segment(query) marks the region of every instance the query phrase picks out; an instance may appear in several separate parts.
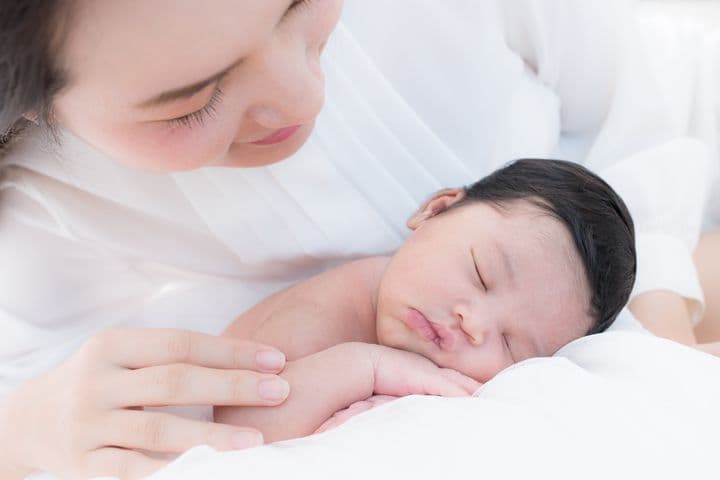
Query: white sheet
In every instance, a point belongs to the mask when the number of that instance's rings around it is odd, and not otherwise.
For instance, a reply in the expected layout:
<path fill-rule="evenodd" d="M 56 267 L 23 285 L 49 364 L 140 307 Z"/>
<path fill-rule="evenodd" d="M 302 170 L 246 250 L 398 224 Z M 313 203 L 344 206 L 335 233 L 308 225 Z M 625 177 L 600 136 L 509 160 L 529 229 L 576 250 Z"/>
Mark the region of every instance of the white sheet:
<path fill-rule="evenodd" d="M 720 470 L 717 438 L 720 431 L 720 359 L 641 332 L 617 331 L 580 339 L 564 348 L 553 358 L 528 360 L 505 371 L 481 388 L 474 398 L 407 397 L 356 417 L 338 429 L 318 435 L 241 452 L 217 452 L 207 447 L 196 447 L 153 476 L 150 480 L 174 480 L 258 478 L 269 479 L 304 478 L 322 479 L 353 478 L 431 478 L 466 477 L 470 472 L 491 479 L 546 478 L 555 480 L 585 478 L 718 478 Z"/>

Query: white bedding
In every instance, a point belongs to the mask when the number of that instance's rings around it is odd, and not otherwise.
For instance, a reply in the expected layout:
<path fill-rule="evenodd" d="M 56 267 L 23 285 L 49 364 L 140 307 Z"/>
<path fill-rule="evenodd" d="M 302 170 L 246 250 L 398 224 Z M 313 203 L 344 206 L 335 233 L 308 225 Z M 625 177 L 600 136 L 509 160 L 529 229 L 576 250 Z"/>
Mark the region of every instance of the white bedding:
<path fill-rule="evenodd" d="M 503 479 L 652 478 L 720 478 L 720 457 L 717 453 L 720 428 L 720 359 L 641 332 L 616 331 L 577 340 L 560 351 L 555 357 L 529 360 L 506 370 L 485 385 L 471 398 L 406 397 L 358 416 L 337 429 L 318 435 L 240 452 L 217 452 L 207 447 L 196 447 L 150 478 L 154 480 L 236 479 L 241 478 L 285 479 L 290 478 L 336 479 L 358 478 L 443 478 L 476 474 L 481 478 Z"/>

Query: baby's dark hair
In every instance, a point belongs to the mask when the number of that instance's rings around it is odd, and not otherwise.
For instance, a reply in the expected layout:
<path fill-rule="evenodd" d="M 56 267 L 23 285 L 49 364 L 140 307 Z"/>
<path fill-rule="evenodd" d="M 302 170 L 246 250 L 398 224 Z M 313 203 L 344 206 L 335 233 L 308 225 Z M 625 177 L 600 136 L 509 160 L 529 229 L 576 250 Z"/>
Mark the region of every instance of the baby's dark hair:
<path fill-rule="evenodd" d="M 628 300 L 634 284 L 636 272 L 636 256 L 633 220 L 623 200 L 604 180 L 579 164 L 567 161 L 539 159 L 522 159 L 515 161 L 487 176 L 465 189 L 467 196 L 455 206 L 477 201 L 488 202 L 504 208 L 511 201 L 521 200 L 529 202 L 559 220 L 569 231 L 582 261 L 591 292 L 590 313 L 593 323 L 586 334 L 592 334 L 604 331 L 612 324 Z"/>

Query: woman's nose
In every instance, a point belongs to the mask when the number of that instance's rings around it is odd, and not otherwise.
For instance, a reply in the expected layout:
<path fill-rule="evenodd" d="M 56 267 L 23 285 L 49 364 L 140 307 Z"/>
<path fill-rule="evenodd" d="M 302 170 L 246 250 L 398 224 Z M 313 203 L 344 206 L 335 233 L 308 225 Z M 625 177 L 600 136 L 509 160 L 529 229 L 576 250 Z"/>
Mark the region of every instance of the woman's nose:
<path fill-rule="evenodd" d="M 260 76 L 257 88 L 260 93 L 256 102 L 249 107 L 247 114 L 252 120 L 268 129 L 278 129 L 290 126 L 311 123 L 319 113 L 324 101 L 324 78 L 320 67 L 317 49 L 311 52 L 299 45 L 279 45 L 268 50 L 263 60 L 262 70 L 264 74 Z"/>
<path fill-rule="evenodd" d="M 458 303 L 454 309 L 454 313 L 459 322 L 459 328 L 467 337 L 469 342 L 473 345 L 477 346 L 481 345 L 487 340 L 488 334 L 488 325 L 487 320 L 481 314 L 476 306 L 466 303 Z"/>

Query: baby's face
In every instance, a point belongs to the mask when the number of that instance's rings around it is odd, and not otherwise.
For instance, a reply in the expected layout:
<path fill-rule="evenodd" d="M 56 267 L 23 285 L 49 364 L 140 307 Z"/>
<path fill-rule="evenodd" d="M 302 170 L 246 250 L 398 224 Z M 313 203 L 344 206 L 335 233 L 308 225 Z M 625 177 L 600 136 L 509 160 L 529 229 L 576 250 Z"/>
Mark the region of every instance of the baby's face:
<path fill-rule="evenodd" d="M 551 355 L 567 343 L 584 335 L 591 325 L 589 310 L 589 289 L 580 258 L 566 229 L 561 223 L 527 202 L 518 201 L 502 211 L 484 203 L 470 203 L 426 220 L 410 237 L 391 259 L 380 283 L 377 308 L 377 332 L 380 344 L 420 353 L 442 367 L 453 368 L 483 383 L 511 364 L 531 357 Z"/>

